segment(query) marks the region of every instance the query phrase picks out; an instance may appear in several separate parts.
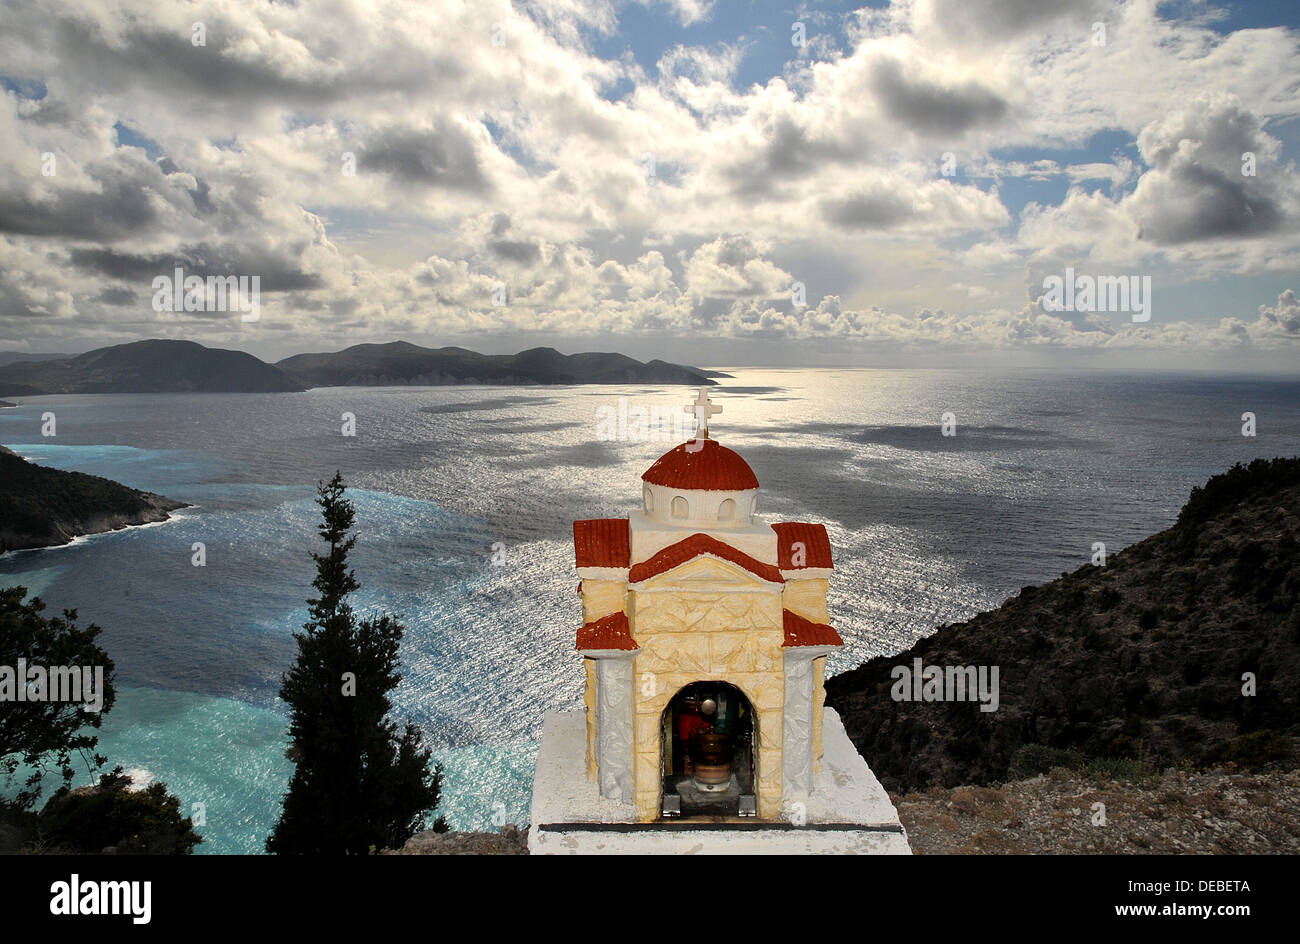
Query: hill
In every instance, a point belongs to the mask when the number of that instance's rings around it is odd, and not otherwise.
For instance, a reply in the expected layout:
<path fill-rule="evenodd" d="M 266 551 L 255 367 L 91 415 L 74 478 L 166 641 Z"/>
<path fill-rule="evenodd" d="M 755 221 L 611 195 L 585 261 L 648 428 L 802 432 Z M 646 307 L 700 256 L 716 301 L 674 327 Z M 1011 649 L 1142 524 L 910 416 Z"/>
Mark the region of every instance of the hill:
<path fill-rule="evenodd" d="M 62 359 L 66 359 L 72 356 L 68 354 L 54 353 L 30 353 L 14 351 L 0 351 L 0 367 L 16 362 L 39 361 Z"/>
<path fill-rule="evenodd" d="M 136 490 L 107 479 L 82 473 L 56 470 L 31 463 L 0 446 L 0 551 L 53 546 L 69 543 L 73 537 L 119 529 L 128 526 L 168 520 L 169 512 L 187 505 L 152 493 Z"/>
<path fill-rule="evenodd" d="M 370 386 L 472 384 L 631 384 L 635 383 L 709 385 L 716 383 L 700 371 L 654 359 L 646 364 L 621 354 L 603 353 L 562 354 L 551 348 L 535 348 L 512 355 L 486 355 L 458 347 L 427 348 L 401 341 L 357 345 L 338 352 L 293 355 L 274 365 L 305 386 Z"/>
<path fill-rule="evenodd" d="M 1300 724 L 1300 459 L 1273 459 L 1236 467 L 1193 490 L 1173 527 L 1111 556 L 1105 566 L 1087 565 L 1048 584 L 1024 589 L 997 609 L 942 629 L 899 655 L 878 658 L 827 681 L 827 702 L 840 713 L 850 737 L 886 787 L 895 791 L 999 782 L 1090 759 L 1097 763 L 1135 762 L 1146 768 L 1173 765 L 1205 766 L 1232 761 L 1247 768 L 1294 761 Z M 998 666 L 999 706 L 984 713 L 975 701 L 894 701 L 895 666 L 913 666 L 916 658 L 925 666 Z M 1243 694 L 1245 672 L 1255 675 L 1255 694 Z"/>
<path fill-rule="evenodd" d="M 191 341 L 152 339 L 97 349 L 68 359 L 16 362 L 0 368 L 0 395 L 190 392 L 270 392 L 297 391 L 303 388 L 274 367 L 245 352 L 208 348 Z"/>

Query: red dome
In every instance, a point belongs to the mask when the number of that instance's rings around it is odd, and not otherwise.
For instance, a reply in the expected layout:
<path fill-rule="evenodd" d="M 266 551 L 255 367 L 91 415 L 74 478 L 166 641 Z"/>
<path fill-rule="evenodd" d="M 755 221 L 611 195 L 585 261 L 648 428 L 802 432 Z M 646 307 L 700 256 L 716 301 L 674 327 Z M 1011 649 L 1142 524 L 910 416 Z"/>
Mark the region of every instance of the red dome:
<path fill-rule="evenodd" d="M 759 488 L 759 482 L 749 465 L 735 452 L 722 446 L 713 440 L 703 439 L 681 444 L 662 456 L 643 474 L 642 479 L 650 484 L 688 490 L 735 491 Z"/>

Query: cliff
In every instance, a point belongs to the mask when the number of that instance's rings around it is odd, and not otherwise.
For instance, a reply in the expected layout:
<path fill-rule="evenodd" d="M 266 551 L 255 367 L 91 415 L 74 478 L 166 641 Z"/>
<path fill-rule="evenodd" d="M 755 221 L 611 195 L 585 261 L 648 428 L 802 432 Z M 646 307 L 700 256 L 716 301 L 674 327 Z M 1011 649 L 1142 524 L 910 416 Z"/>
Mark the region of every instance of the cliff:
<path fill-rule="evenodd" d="M 903 653 L 878 658 L 827 681 L 828 704 L 839 710 L 851 739 L 890 791 L 983 784 L 1037 774 L 1063 761 L 1130 762 L 1149 769 L 1170 765 L 1203 766 L 1231 762 L 1249 770 L 1293 764 L 1300 730 L 1300 459 L 1274 459 L 1237 467 L 1194 490 L 1173 527 L 1111 556 L 1105 566 L 1087 565 L 1048 584 L 1025 589 L 997 609 L 960 624 L 944 627 Z M 912 666 L 918 657 L 924 666 L 999 666 L 999 706 L 984 713 L 974 701 L 894 701 L 894 666 Z M 1245 673 L 1254 675 L 1255 694 L 1243 694 Z"/>

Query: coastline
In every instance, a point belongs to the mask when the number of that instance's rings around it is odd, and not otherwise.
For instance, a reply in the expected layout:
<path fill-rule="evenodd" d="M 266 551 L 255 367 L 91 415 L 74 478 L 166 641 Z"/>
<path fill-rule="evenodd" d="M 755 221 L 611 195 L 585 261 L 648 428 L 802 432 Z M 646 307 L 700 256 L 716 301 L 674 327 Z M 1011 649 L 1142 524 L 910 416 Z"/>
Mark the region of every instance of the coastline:
<path fill-rule="evenodd" d="M 179 514 L 180 508 L 166 513 L 166 517 L 157 520 L 128 524 L 117 527 L 85 532 L 74 535 L 64 542 L 23 548 L 16 548 L 0 551 L 0 562 L 22 554 L 69 548 L 89 543 L 93 539 L 135 530 L 157 527 L 170 523 L 191 519 L 198 515 Z M 185 503 L 180 507 L 184 509 L 197 509 L 202 506 Z"/>

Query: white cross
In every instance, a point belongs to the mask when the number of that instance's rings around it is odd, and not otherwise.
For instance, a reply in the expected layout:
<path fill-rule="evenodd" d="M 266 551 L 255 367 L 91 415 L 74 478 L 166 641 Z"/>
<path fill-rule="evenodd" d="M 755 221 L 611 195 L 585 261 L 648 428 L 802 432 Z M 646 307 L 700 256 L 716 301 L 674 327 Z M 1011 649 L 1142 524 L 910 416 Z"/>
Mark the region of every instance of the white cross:
<path fill-rule="evenodd" d="M 721 406 L 713 406 L 707 395 L 706 388 L 701 388 L 697 400 L 687 406 L 688 411 L 694 412 L 697 423 L 697 438 L 708 439 L 708 420 L 711 415 L 721 413 L 723 409 Z"/>

